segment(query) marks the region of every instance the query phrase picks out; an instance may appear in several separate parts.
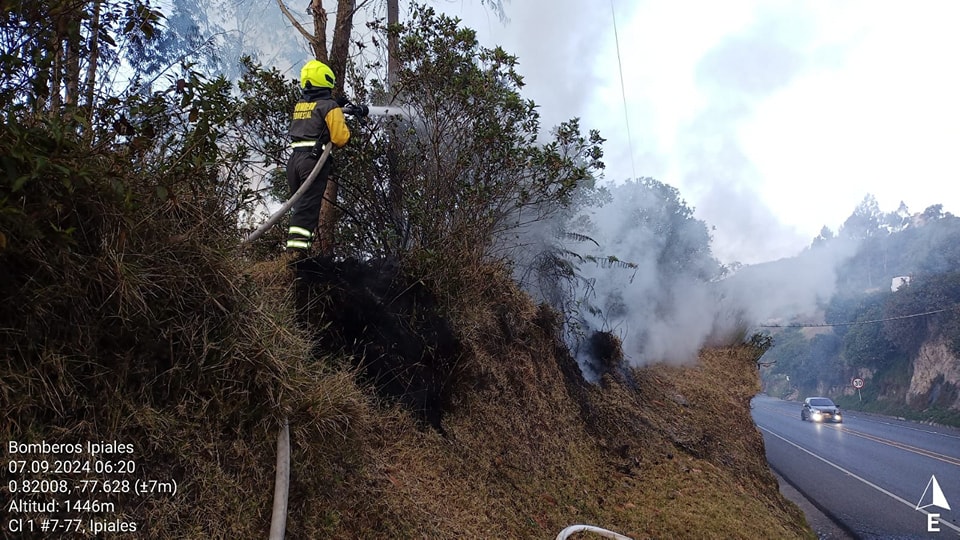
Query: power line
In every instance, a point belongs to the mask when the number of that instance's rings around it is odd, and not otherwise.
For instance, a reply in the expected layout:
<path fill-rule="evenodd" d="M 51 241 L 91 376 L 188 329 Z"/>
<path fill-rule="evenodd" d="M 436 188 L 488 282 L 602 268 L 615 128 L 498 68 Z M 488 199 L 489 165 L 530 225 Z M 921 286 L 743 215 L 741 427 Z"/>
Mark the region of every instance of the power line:
<path fill-rule="evenodd" d="M 959 306 L 953 306 L 953 307 L 920 313 L 872 320 L 837 323 L 826 324 L 797 324 L 775 325 L 757 325 L 762 328 L 813 328 L 826 327 L 849 326 L 885 322 L 890 321 L 907 319 L 935 314 L 953 310 Z"/>
<path fill-rule="evenodd" d="M 616 48 L 620 81 L 622 97 L 624 114 L 632 170 L 634 179 L 637 175 L 634 160 L 632 138 L 630 129 L 626 98 L 619 42 L 614 4 L 613 0 L 610 0 L 610 4 L 613 21 L 613 25 Z"/>

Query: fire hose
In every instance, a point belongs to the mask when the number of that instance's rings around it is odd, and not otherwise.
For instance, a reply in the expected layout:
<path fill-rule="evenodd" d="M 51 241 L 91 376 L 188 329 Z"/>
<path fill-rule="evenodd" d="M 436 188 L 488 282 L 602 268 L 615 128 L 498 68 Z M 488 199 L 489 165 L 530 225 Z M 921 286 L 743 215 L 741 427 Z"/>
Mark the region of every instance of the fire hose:
<path fill-rule="evenodd" d="M 323 152 L 308 177 L 301 185 L 297 191 L 282 205 L 280 209 L 269 218 L 254 231 L 247 236 L 240 244 L 242 246 L 249 243 L 258 238 L 267 230 L 279 221 L 293 205 L 309 188 L 319 174 L 332 149 L 333 144 L 328 142 L 323 147 Z"/>
<path fill-rule="evenodd" d="M 291 453 L 289 434 L 289 420 L 285 418 L 277 438 L 277 456 L 274 491 L 274 497 L 269 536 L 269 540 L 281 540 L 285 537 L 286 519 L 288 510 L 289 494 L 289 484 Z M 307 178 L 293 195 L 272 215 L 262 224 L 239 243 L 241 247 L 255 240 L 279 221 L 286 213 L 308 190 L 319 174 L 331 152 L 333 144 L 329 142 L 323 145 L 323 150 L 316 164 Z M 368 116 L 370 109 L 365 105 L 354 105 L 348 102 L 343 107 L 344 113 L 349 114 L 362 118 Z"/>
<path fill-rule="evenodd" d="M 289 424 L 288 419 L 284 419 L 284 423 L 278 436 L 277 449 L 277 464 L 275 478 L 274 501 L 269 536 L 269 540 L 283 540 L 285 535 L 286 517 L 288 508 L 290 465 L 290 453 Z"/>
<path fill-rule="evenodd" d="M 277 446 L 277 454 L 273 505 L 269 535 L 269 540 L 282 540 L 285 536 L 286 520 L 288 508 L 289 492 L 290 458 L 289 421 L 284 418 L 284 423 L 278 435 Z M 333 144 L 328 142 L 323 147 L 323 152 L 308 177 L 294 194 L 266 221 L 241 242 L 241 246 L 250 243 L 258 238 L 267 230 L 279 221 L 298 199 L 305 194 L 317 177 L 330 154 Z"/>

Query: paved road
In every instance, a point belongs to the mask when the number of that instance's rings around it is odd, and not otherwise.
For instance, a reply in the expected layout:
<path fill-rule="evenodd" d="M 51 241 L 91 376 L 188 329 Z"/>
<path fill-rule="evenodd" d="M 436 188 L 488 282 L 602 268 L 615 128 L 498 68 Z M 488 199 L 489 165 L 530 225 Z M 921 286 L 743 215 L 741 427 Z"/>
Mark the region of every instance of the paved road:
<path fill-rule="evenodd" d="M 846 412 L 843 424 L 818 424 L 800 421 L 800 404 L 758 395 L 753 401 L 753 418 L 764 437 L 768 461 L 774 469 L 819 508 L 855 536 L 862 538 L 904 539 L 915 538 L 960 538 L 960 430 L 929 426 L 877 416 Z M 932 506 L 916 509 L 932 503 L 931 476 L 935 478 L 951 510 Z M 928 532 L 928 523 L 932 518 L 927 514 L 940 514 L 935 526 L 941 532 Z"/>

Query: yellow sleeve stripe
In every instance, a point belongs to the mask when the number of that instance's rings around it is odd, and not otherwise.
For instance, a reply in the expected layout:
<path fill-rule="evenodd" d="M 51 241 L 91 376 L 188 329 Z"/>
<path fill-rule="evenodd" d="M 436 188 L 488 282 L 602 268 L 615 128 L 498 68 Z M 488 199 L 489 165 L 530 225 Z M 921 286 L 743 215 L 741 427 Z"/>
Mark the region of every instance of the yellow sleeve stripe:
<path fill-rule="evenodd" d="M 349 140 L 350 136 L 350 132 L 346 124 L 342 108 L 336 107 L 329 111 L 325 118 L 330 134 L 331 142 L 338 147 L 343 147 Z"/>

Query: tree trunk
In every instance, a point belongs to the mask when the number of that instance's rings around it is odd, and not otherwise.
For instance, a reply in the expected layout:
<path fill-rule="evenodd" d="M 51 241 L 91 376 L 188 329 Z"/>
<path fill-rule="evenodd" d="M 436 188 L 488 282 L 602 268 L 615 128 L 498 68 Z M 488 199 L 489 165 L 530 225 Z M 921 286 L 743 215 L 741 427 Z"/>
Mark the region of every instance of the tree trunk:
<path fill-rule="evenodd" d="M 395 92 L 399 70 L 398 47 L 398 35 L 388 29 L 399 23 L 399 11 L 398 0 L 387 0 L 388 47 L 388 75 L 387 79 L 388 85 L 388 92 Z"/>
<path fill-rule="evenodd" d="M 94 3 L 89 42 L 89 55 L 85 85 L 85 99 L 84 103 L 87 108 L 87 113 L 92 119 L 94 107 L 94 100 L 96 73 L 99 56 L 99 40 L 98 38 L 102 0 L 96 0 Z"/>
<path fill-rule="evenodd" d="M 388 205 L 391 222 L 401 240 L 400 246 L 401 250 L 405 248 L 405 227 L 402 212 L 402 182 L 399 169 L 399 154 L 396 141 L 396 133 L 390 133 L 387 150 L 388 176 L 389 180 L 388 191 Z M 399 23 L 399 9 L 398 0 L 387 0 L 387 21 L 388 29 L 387 44 L 388 60 L 387 87 L 388 99 L 391 104 L 399 91 L 398 85 L 399 71 L 399 36 L 394 30 Z"/>
<path fill-rule="evenodd" d="M 356 10 L 356 0 L 338 0 L 338 7 L 330 55 L 329 64 L 335 76 L 336 80 L 334 95 L 342 95 L 348 56 L 353 16 Z M 336 210 L 336 203 L 338 192 L 338 185 L 336 179 L 331 176 L 327 184 L 321 208 L 318 226 L 321 255 L 331 255 L 334 247 L 334 231 L 338 216 Z"/>
<path fill-rule="evenodd" d="M 388 185 L 388 206 L 391 223 L 397 234 L 397 238 L 401 239 L 399 249 L 403 251 L 407 239 L 406 226 L 403 216 L 403 207 L 402 203 L 403 197 L 403 182 L 400 175 L 399 156 L 396 139 L 397 133 L 392 129 L 387 143 Z"/>
<path fill-rule="evenodd" d="M 356 10 L 356 0 L 338 0 L 336 20 L 330 53 L 329 64 L 336 78 L 336 85 L 333 91 L 335 95 L 342 94 L 343 89 L 348 56 L 353 17 Z"/>
<path fill-rule="evenodd" d="M 50 79 L 50 93 L 49 100 L 51 117 L 58 115 L 61 107 L 61 90 L 62 76 L 63 54 L 62 43 L 59 32 L 55 32 L 51 38 L 51 50 L 53 55 L 52 70 L 52 75 Z"/>
<path fill-rule="evenodd" d="M 65 66 L 66 70 L 64 83 L 66 91 L 65 104 L 69 106 L 76 106 L 80 103 L 78 95 L 80 86 L 80 59 L 82 52 L 81 20 L 78 14 L 71 14 L 68 23 L 66 39 L 66 50 Z"/>

